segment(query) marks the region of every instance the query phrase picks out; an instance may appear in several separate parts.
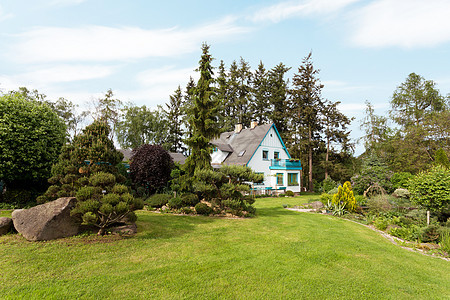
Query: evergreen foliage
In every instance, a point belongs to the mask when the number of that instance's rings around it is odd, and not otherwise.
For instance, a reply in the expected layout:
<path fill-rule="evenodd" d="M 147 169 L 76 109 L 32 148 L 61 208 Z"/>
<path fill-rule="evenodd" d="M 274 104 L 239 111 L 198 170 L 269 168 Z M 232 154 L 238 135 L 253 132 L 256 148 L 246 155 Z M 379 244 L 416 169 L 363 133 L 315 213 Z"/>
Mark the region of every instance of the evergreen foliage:
<path fill-rule="evenodd" d="M 116 178 L 112 173 L 98 172 L 89 177 L 89 184 L 78 189 L 76 193 L 77 203 L 75 208 L 71 211 L 71 215 L 79 217 L 84 225 L 92 225 L 99 228 L 98 234 L 103 235 L 108 226 L 120 222 L 134 222 L 137 218 L 133 211 L 143 207 L 143 203 L 141 199 L 134 198 L 129 192 L 129 190 L 126 186 L 116 183 Z"/>
<path fill-rule="evenodd" d="M 351 212 L 355 211 L 357 206 L 355 197 L 353 193 L 351 183 L 347 181 L 348 182 L 345 182 L 343 186 L 339 186 L 338 189 L 338 193 L 334 194 L 332 199 L 332 203 L 336 205 L 340 204 L 344 204 L 345 205 L 345 209 Z"/>
<path fill-rule="evenodd" d="M 393 186 L 391 182 L 392 173 L 389 169 L 387 165 L 384 161 L 374 154 L 372 154 L 364 160 L 362 168 L 359 174 L 354 175 L 352 178 L 353 188 L 358 194 L 362 194 L 370 187 L 375 185 L 380 187 L 386 191 L 387 193 L 391 193 L 393 190 Z"/>
<path fill-rule="evenodd" d="M 323 123 L 321 117 L 321 113 L 324 109 L 324 102 L 321 95 L 322 85 L 317 77 L 319 70 L 315 69 L 311 60 L 312 52 L 302 60 L 302 64 L 298 69 L 298 73 L 293 75 L 293 86 L 290 92 L 290 97 L 293 115 L 292 122 L 292 131 L 291 144 L 293 148 L 291 152 L 301 155 L 303 153 L 307 153 L 307 159 L 302 162 L 307 161 L 308 169 L 308 191 L 313 192 L 313 151 L 318 148 L 321 140 L 320 134 L 323 128 Z"/>
<path fill-rule="evenodd" d="M 42 203 L 54 200 L 60 197 L 67 197 L 74 196 L 79 188 L 88 185 L 87 179 L 93 174 L 99 172 L 103 172 L 110 173 L 116 177 L 116 181 L 120 183 L 124 182 L 125 178 L 119 174 L 117 166 L 122 160 L 123 154 L 116 150 L 113 143 L 109 137 L 109 127 L 106 123 L 99 121 L 95 121 L 85 128 L 80 135 L 74 137 L 72 143 L 68 144 L 63 147 L 57 163 L 52 166 L 51 172 L 52 176 L 48 180 L 51 185 L 42 196 L 38 197 L 37 202 Z"/>
<path fill-rule="evenodd" d="M 212 148 L 209 143 L 211 139 L 217 137 L 220 131 L 216 123 L 218 121 L 217 112 L 218 102 L 213 98 L 214 90 L 211 85 L 214 81 L 212 68 L 211 64 L 212 58 L 209 52 L 209 46 L 203 43 L 202 50 L 202 55 L 199 64 L 200 79 L 195 87 L 191 88 L 190 93 L 193 99 L 193 104 L 188 113 L 190 126 L 192 131 L 192 136 L 185 141 L 189 147 L 191 152 L 185 163 L 187 172 L 191 177 L 196 171 L 211 168 L 211 156 Z"/>

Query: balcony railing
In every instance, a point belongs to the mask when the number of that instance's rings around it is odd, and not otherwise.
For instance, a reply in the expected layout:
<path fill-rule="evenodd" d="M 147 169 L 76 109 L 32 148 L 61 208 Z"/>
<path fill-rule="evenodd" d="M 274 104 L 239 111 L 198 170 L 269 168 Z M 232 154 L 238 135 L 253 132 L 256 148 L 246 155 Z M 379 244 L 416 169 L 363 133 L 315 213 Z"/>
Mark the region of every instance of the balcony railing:
<path fill-rule="evenodd" d="M 299 160 L 283 159 L 272 159 L 271 162 L 271 168 L 276 169 L 301 169 L 301 163 Z"/>

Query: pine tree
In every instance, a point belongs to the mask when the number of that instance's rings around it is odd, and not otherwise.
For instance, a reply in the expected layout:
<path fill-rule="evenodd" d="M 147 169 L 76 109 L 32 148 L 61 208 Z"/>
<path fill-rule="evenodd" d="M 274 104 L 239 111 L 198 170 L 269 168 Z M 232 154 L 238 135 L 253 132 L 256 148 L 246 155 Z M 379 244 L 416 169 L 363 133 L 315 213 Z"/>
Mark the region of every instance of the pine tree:
<path fill-rule="evenodd" d="M 170 124 L 169 129 L 169 135 L 167 141 L 169 151 L 176 152 L 184 152 L 187 150 L 183 145 L 182 140 L 184 132 L 182 128 L 182 120 L 183 98 L 182 91 L 179 85 L 174 94 L 170 96 L 170 100 L 168 104 L 166 102 L 166 110 L 164 110 L 165 117 Z"/>
<path fill-rule="evenodd" d="M 322 85 L 317 77 L 319 70 L 314 69 L 311 59 L 312 52 L 302 60 L 302 64 L 298 69 L 298 73 L 293 75 L 293 87 L 290 92 L 290 97 L 293 115 L 292 123 L 294 136 L 292 145 L 305 151 L 308 153 L 308 186 L 309 191 L 313 191 L 313 150 L 318 147 L 321 139 L 320 134 L 323 128 L 321 113 L 323 111 L 324 103 L 321 94 Z"/>
<path fill-rule="evenodd" d="M 253 100 L 250 104 L 251 109 L 254 121 L 255 119 L 259 124 L 263 124 L 268 122 L 268 115 L 270 111 L 269 102 L 270 104 L 269 88 L 268 86 L 269 82 L 267 78 L 268 74 L 261 60 L 258 66 L 253 75 L 252 84 L 252 88 Z"/>
<path fill-rule="evenodd" d="M 288 87 L 288 80 L 284 79 L 285 74 L 291 69 L 287 67 L 282 63 L 280 63 L 268 72 L 268 96 L 270 100 L 270 108 L 269 119 L 274 123 L 282 138 L 285 139 L 288 129 L 288 103 L 287 99 Z"/>
<path fill-rule="evenodd" d="M 211 169 L 211 155 L 212 149 L 209 141 L 218 136 L 219 132 L 217 125 L 217 102 L 213 96 L 214 92 L 212 85 L 214 83 L 212 67 L 211 64 L 212 58 L 209 52 L 209 46 L 203 43 L 202 50 L 202 54 L 197 71 L 200 71 L 200 77 L 196 87 L 192 89 L 193 106 L 189 111 L 189 121 L 192 131 L 192 136 L 186 141 L 191 150 L 191 154 L 186 161 L 186 169 L 189 175 L 194 175 L 195 171 L 205 169 Z"/>
<path fill-rule="evenodd" d="M 350 131 L 347 131 L 347 126 L 349 126 L 351 122 L 354 118 L 349 118 L 339 111 L 337 107 L 340 103 L 339 101 L 337 102 L 330 102 L 326 103 L 322 112 L 323 116 L 324 128 L 324 133 L 326 140 L 326 152 L 324 165 L 325 171 L 325 179 L 329 178 L 328 177 L 328 172 L 331 165 L 329 160 L 330 158 L 330 152 L 333 152 L 333 143 L 337 143 L 340 144 L 341 152 L 353 152 L 353 145 L 350 141 Z"/>

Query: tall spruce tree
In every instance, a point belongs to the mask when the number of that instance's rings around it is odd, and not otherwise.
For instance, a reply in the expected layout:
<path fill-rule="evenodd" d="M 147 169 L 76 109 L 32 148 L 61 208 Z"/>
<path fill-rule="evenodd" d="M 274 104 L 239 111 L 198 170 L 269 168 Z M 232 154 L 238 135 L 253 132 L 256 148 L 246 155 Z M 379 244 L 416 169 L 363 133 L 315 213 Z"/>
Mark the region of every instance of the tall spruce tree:
<path fill-rule="evenodd" d="M 268 78 L 268 74 L 262 61 L 261 60 L 259 64 L 253 75 L 252 84 L 252 88 L 253 100 L 250 104 L 251 110 L 253 114 L 253 120 L 255 120 L 260 124 L 268 122 L 268 115 L 270 111 L 270 106 L 268 105 L 270 102 L 269 88 L 268 85 L 269 83 Z"/>
<path fill-rule="evenodd" d="M 268 96 L 270 100 L 270 109 L 269 118 L 275 125 L 284 140 L 286 138 L 288 129 L 288 103 L 287 99 L 288 89 L 288 80 L 284 79 L 285 74 L 291 69 L 287 67 L 282 63 L 280 63 L 268 72 Z"/>
<path fill-rule="evenodd" d="M 211 156 L 212 148 L 209 142 L 213 138 L 217 137 L 220 131 L 217 125 L 217 102 L 213 96 L 214 92 L 212 84 L 214 83 L 212 67 L 211 64 L 212 58 L 208 51 L 210 47 L 206 44 L 202 44 L 202 54 L 197 71 L 200 71 L 200 77 L 195 88 L 192 88 L 192 93 L 193 105 L 189 112 L 189 122 L 192 129 L 192 135 L 186 142 L 192 152 L 186 161 L 186 170 L 188 174 L 192 176 L 198 170 L 207 169 L 211 169 Z"/>
<path fill-rule="evenodd" d="M 323 124 L 321 114 L 324 108 L 324 102 L 321 95 L 322 85 L 317 77 L 319 70 L 314 68 L 311 58 L 312 53 L 309 53 L 303 60 L 301 65 L 298 69 L 298 73 L 294 74 L 292 82 L 293 86 L 290 92 L 291 105 L 293 114 L 292 119 L 293 133 L 295 136 L 293 145 L 298 149 L 300 145 L 301 153 L 306 152 L 308 156 L 307 162 L 308 166 L 308 190 L 313 192 L 313 152 L 319 145 L 321 138 L 320 134 L 323 128 Z"/>
<path fill-rule="evenodd" d="M 173 95 L 170 96 L 169 103 L 166 103 L 166 108 L 164 111 L 164 113 L 168 123 L 170 124 L 169 129 L 169 133 L 167 141 L 169 151 L 182 153 L 187 151 L 182 142 L 184 132 L 182 126 L 182 120 L 183 114 L 182 110 L 184 105 L 182 92 L 180 86 L 178 86 Z"/>

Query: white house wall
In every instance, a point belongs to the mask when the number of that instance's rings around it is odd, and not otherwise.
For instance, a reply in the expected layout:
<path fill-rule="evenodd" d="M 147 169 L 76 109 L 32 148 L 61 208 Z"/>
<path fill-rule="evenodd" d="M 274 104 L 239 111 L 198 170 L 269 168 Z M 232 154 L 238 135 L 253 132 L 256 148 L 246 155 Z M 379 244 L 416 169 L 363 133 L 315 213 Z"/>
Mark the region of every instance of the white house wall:
<path fill-rule="evenodd" d="M 253 156 L 247 165 L 249 167 L 255 172 L 260 173 L 264 173 L 264 186 L 269 186 L 276 187 L 272 184 L 273 178 L 270 173 L 271 160 L 274 159 L 274 153 L 279 151 L 279 159 L 289 159 L 288 155 L 284 149 L 279 137 L 272 126 L 263 140 L 260 145 L 255 152 Z M 264 150 L 268 151 L 268 160 L 263 160 L 262 156 Z"/>

